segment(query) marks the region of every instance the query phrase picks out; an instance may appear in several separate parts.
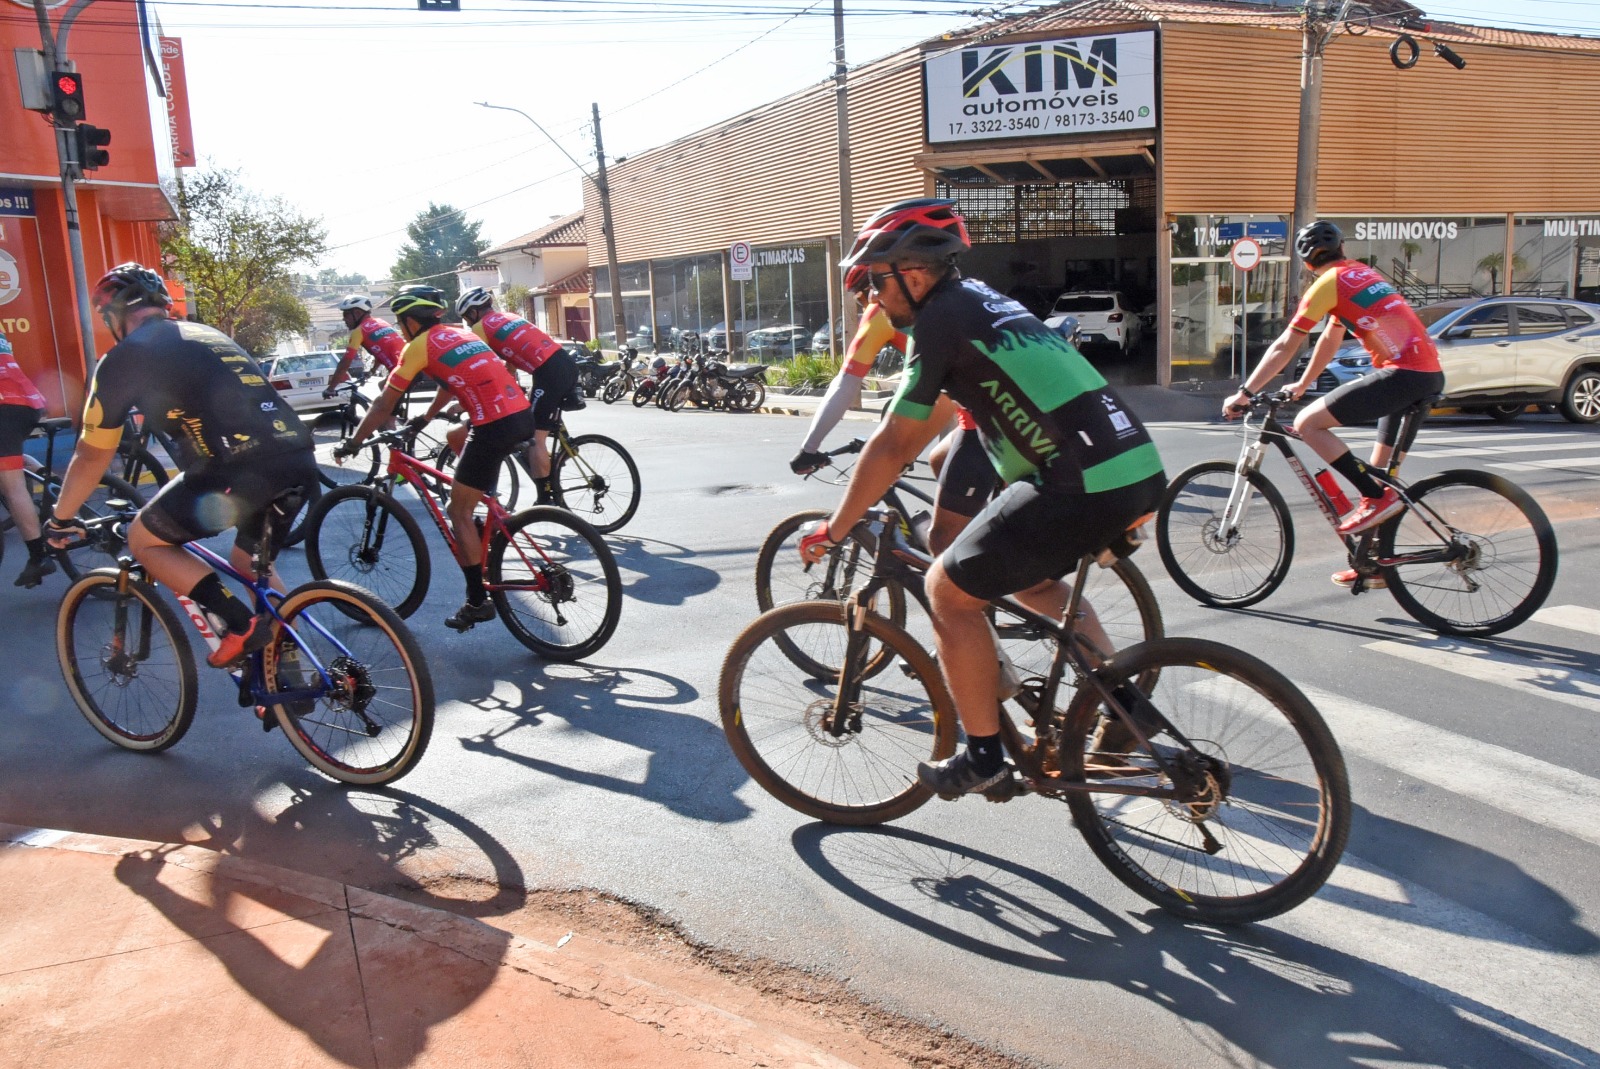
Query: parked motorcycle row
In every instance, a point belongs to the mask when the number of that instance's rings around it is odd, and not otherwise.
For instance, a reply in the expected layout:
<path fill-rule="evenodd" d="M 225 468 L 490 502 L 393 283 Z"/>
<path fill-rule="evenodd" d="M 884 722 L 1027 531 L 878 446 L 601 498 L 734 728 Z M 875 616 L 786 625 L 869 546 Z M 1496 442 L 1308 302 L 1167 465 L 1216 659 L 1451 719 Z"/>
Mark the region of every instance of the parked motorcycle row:
<path fill-rule="evenodd" d="M 755 411 L 766 399 L 765 375 L 770 365 L 753 365 L 732 369 L 725 360 L 726 352 L 686 354 L 670 366 L 665 358 L 657 357 L 648 367 L 635 364 L 636 350 L 628 350 L 621 360 L 594 368 L 594 372 L 601 384 L 598 389 L 600 398 L 609 405 L 630 396 L 635 408 L 653 404 L 669 411 L 678 411 L 691 404 L 698 408 L 740 412 Z"/>

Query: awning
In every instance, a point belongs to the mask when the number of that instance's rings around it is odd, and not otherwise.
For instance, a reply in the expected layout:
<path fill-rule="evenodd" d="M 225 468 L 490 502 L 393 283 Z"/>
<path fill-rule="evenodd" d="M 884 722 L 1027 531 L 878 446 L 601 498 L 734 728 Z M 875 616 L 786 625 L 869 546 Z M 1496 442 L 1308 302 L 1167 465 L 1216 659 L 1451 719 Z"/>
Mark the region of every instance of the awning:
<path fill-rule="evenodd" d="M 592 269 L 585 267 L 543 287 L 533 288 L 529 294 L 533 296 L 543 296 L 555 294 L 589 293 L 593 288 Z"/>
<path fill-rule="evenodd" d="M 1042 144 L 943 148 L 916 154 L 914 162 L 945 182 L 963 184 L 1014 185 L 1102 180 L 1154 174 L 1153 136 L 1080 142 L 1055 140 Z"/>

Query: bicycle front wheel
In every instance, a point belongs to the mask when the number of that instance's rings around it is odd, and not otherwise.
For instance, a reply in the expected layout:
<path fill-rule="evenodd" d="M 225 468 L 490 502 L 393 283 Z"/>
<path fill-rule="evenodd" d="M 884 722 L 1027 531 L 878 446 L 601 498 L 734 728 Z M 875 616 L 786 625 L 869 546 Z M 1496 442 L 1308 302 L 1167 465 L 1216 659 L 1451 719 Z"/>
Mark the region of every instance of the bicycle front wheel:
<path fill-rule="evenodd" d="M 1506 479 L 1483 471 L 1453 470 L 1421 480 L 1407 491 L 1415 505 L 1379 530 L 1379 556 L 1390 559 L 1448 551 L 1450 559 L 1398 564 L 1383 570 L 1390 590 L 1399 605 L 1422 624 L 1446 634 L 1487 637 L 1524 623 L 1544 602 L 1555 582 L 1558 562 L 1557 538 L 1549 521 L 1532 496 Z"/>
<path fill-rule="evenodd" d="M 1173 478 L 1156 513 L 1156 541 L 1164 565 L 1178 586 L 1201 603 L 1216 607 L 1244 607 L 1262 601 L 1283 583 L 1293 552 L 1293 529 L 1287 505 L 1278 489 L 1256 470 L 1245 473 L 1241 501 L 1234 507 L 1231 522 L 1226 515 L 1236 479 L 1235 464 L 1223 460 L 1194 465 Z"/>
<path fill-rule="evenodd" d="M 76 514 L 89 527 L 88 539 L 70 544 L 65 550 L 54 552 L 68 578 L 77 580 L 93 569 L 115 567 L 118 557 L 126 548 L 126 521 L 146 501 L 141 492 L 121 478 L 107 474 L 103 476 L 89 498 Z M 53 482 L 46 488 L 35 473 L 25 474 L 36 495 L 43 495 L 53 504 L 61 485 Z"/>
<path fill-rule="evenodd" d="M 331 579 L 351 583 L 369 590 L 403 618 L 412 615 L 425 599 L 431 576 L 431 562 L 421 529 L 409 512 L 392 497 L 371 486 L 347 485 L 326 493 L 314 504 L 306 521 L 306 560 L 311 574 L 318 580 Z"/>
<path fill-rule="evenodd" d="M 291 590 L 278 609 L 283 620 L 261 657 L 270 709 L 292 745 L 318 770 L 340 782 L 358 785 L 386 784 L 401 777 L 418 763 L 430 742 L 435 704 L 431 675 L 420 648 L 400 617 L 364 590 L 347 583 L 319 580 Z"/>
<path fill-rule="evenodd" d="M 610 549 L 592 527 L 565 510 L 546 506 L 529 508 L 509 518 L 491 540 L 485 564 L 487 587 L 503 623 L 518 641 L 546 659 L 563 662 L 577 661 L 600 650 L 614 633 L 620 616 L 622 597 L 621 577 Z"/>
<path fill-rule="evenodd" d="M 902 629 L 875 614 L 866 614 L 863 632 L 851 635 L 841 602 L 815 601 L 784 605 L 760 616 L 736 639 L 723 664 L 719 688 L 721 719 L 732 750 L 751 777 L 781 802 L 809 816 L 832 823 L 858 825 L 882 823 L 913 811 L 932 796 L 915 775 L 918 760 L 937 760 L 954 753 L 957 729 L 954 708 L 933 658 Z M 838 666 L 823 678 L 796 663 L 789 649 L 805 649 L 808 660 Z M 906 670 L 873 672 L 872 663 L 886 655 L 898 658 Z M 846 700 L 837 702 L 843 677 Z"/>
<path fill-rule="evenodd" d="M 641 496 L 641 479 L 632 456 L 616 441 L 598 434 L 586 434 L 553 443 L 551 477 L 556 503 L 592 525 L 598 532 L 607 533 L 620 529 L 629 522 L 637 510 Z"/>
<path fill-rule="evenodd" d="M 1264 662 L 1223 644 L 1197 639 L 1169 638 L 1130 647 L 1096 672 L 1109 689 L 1137 686 L 1158 712 L 1189 741 L 1185 748 L 1162 726 L 1150 733 L 1150 744 L 1115 753 L 1092 750 L 1096 729 L 1110 715 L 1095 688 L 1083 686 L 1067 712 L 1059 746 L 1063 776 L 1114 786 L 1168 792 L 1166 797 L 1073 792 L 1066 795 L 1077 826 L 1095 855 L 1130 889 L 1166 910 L 1188 919 L 1221 924 L 1245 923 L 1277 915 L 1303 902 L 1322 886 L 1341 857 L 1353 821 L 1347 774 L 1339 749 L 1317 710 L 1289 680 Z"/>
<path fill-rule="evenodd" d="M 58 658 L 67 687 L 81 713 L 98 732 L 116 745 L 135 751 L 158 752 L 178 743 L 193 722 L 197 691 L 196 670 L 189 643 L 178 615 L 149 584 L 130 579 L 124 592 L 118 592 L 120 570 L 108 568 L 89 571 L 68 588 L 58 611 L 56 638 Z"/>

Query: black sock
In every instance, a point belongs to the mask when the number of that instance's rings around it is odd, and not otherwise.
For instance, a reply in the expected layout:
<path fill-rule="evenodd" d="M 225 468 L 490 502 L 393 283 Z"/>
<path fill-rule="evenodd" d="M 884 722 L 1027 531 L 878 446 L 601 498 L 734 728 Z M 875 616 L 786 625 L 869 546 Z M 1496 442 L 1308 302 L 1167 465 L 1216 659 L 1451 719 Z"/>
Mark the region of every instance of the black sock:
<path fill-rule="evenodd" d="M 247 606 L 230 593 L 215 573 L 211 573 L 198 582 L 187 595 L 193 601 L 209 613 L 221 620 L 229 632 L 240 633 L 248 630 L 253 615 Z"/>
<path fill-rule="evenodd" d="M 483 566 L 480 564 L 461 567 L 465 578 L 467 600 L 469 604 L 476 605 L 482 604 L 487 598 L 487 593 L 483 584 Z"/>
<path fill-rule="evenodd" d="M 1371 475 L 1369 467 L 1347 449 L 1342 455 L 1330 462 L 1330 466 L 1344 476 L 1363 497 L 1374 498 L 1382 496 L 1383 488 Z"/>
<path fill-rule="evenodd" d="M 1000 734 L 995 734 L 984 736 L 967 735 L 967 752 L 974 769 L 982 776 L 988 776 L 1000 770 L 1004 760 Z"/>
<path fill-rule="evenodd" d="M 42 535 L 36 538 L 25 540 L 25 545 L 27 549 L 30 561 L 37 561 L 43 559 L 45 552 L 45 540 Z"/>
<path fill-rule="evenodd" d="M 549 476 L 536 480 L 537 496 L 537 502 L 542 504 L 552 502 L 554 499 L 553 485 Z"/>

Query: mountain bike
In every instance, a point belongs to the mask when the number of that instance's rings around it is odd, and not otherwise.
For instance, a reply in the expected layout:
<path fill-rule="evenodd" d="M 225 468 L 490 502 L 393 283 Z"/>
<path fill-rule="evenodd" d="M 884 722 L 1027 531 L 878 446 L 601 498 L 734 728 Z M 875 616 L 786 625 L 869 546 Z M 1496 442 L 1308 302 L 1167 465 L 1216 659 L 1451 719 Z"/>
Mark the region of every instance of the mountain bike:
<path fill-rule="evenodd" d="M 562 508 L 534 507 L 510 514 L 493 495 L 485 497 L 482 524 L 485 586 L 503 624 L 522 645 L 552 661 L 575 661 L 595 653 L 610 639 L 620 618 L 622 591 L 620 575 L 610 549 L 593 527 Z M 417 493 L 453 556 L 457 546 L 445 508 L 453 482 L 448 474 L 411 456 L 413 436 L 406 430 L 376 436 L 388 450 L 386 475 L 374 485 L 344 485 L 323 495 L 306 522 L 306 559 L 312 574 L 319 579 L 340 578 L 371 590 L 403 617 L 411 616 L 424 601 L 431 577 L 431 559 L 419 524 L 390 492 L 397 483 L 406 483 Z"/>
<path fill-rule="evenodd" d="M 1079 568 L 1063 619 L 1051 620 L 1006 597 L 993 602 L 994 610 L 1049 635 L 1055 646 L 1046 677 L 1001 702 L 1001 738 L 1020 775 L 1012 777 L 1010 798 L 1030 794 L 1065 802 L 1091 850 L 1125 885 L 1171 913 L 1209 923 L 1242 923 L 1281 914 L 1317 892 L 1339 861 L 1353 820 L 1347 773 L 1338 747 L 1315 707 L 1287 678 L 1266 663 L 1220 642 L 1166 637 L 1136 644 L 1106 658 L 1074 625 L 1092 555 Z M 878 595 L 895 582 L 927 608 L 922 576 L 932 559 L 907 543 L 893 509 L 874 513 L 868 523 L 879 546 L 869 581 L 845 601 L 810 601 L 781 606 L 761 615 L 736 639 L 723 664 L 718 695 L 724 731 L 742 766 L 773 796 L 801 813 L 831 823 L 865 826 L 904 816 L 933 797 L 916 777 L 916 761 L 947 758 L 955 749 L 958 719 L 938 665 L 906 631 L 874 610 Z M 1069 701 L 1058 700 L 1068 670 L 1076 684 Z M 809 652 L 803 661 L 789 656 L 784 644 Z"/>
<path fill-rule="evenodd" d="M 1502 477 L 1475 470 L 1450 470 L 1407 484 L 1398 477 L 1398 459 L 1385 471 L 1372 471 L 1375 480 L 1396 490 L 1407 508 L 1397 516 L 1360 534 L 1341 536 L 1357 578 L 1351 589 L 1357 595 L 1381 579 L 1404 611 L 1432 630 L 1458 636 L 1488 636 L 1524 623 L 1542 604 L 1555 582 L 1559 554 L 1553 527 L 1530 494 Z M 1243 443 L 1237 461 L 1200 462 L 1177 475 L 1169 486 L 1157 514 L 1156 539 L 1164 565 L 1179 587 L 1205 605 L 1240 608 L 1262 601 L 1283 583 L 1292 557 L 1295 531 L 1283 495 L 1260 469 L 1268 445 L 1274 445 L 1334 531 L 1344 510 L 1307 470 L 1292 446 L 1300 437 L 1276 418 L 1291 396 L 1282 391 L 1253 398 L 1242 426 Z M 1394 457 L 1406 455 L 1434 398 L 1415 404 L 1403 412 Z"/>
<path fill-rule="evenodd" d="M 114 563 L 125 548 L 127 528 L 134 514 L 146 501 L 140 491 L 119 477 L 108 473 L 101 478 L 97 487 L 78 512 L 77 518 L 87 531 L 86 536 L 60 549 L 46 548 L 69 579 L 77 580 L 85 571 Z M 42 419 L 29 437 L 47 439 L 45 463 L 35 466 L 30 459 L 23 471 L 24 483 L 34 501 L 41 528 L 53 513 L 62 482 L 55 472 L 56 436 L 72 429 L 73 421 L 65 416 Z M 0 505 L 0 536 L 15 527 L 10 515 Z M 0 537 L 0 560 L 4 558 L 4 538 Z"/>
<path fill-rule="evenodd" d="M 762 612 L 784 603 L 803 600 L 842 600 L 872 573 L 875 544 L 869 529 L 859 525 L 817 564 L 804 563 L 798 552 L 799 540 L 815 522 L 829 518 L 829 510 L 805 510 L 781 520 L 766 537 L 758 553 L 755 574 L 757 604 Z M 1102 627 L 1117 649 L 1165 634 L 1159 604 L 1145 577 L 1131 559 L 1109 555 L 1104 560 L 1097 558 L 1083 577 L 1083 600 L 1091 606 Z M 934 500 L 932 489 L 935 480 L 923 462 L 916 463 L 887 490 L 880 502 L 901 518 L 900 536 L 921 553 L 928 553 L 927 532 Z M 1008 659 L 1025 680 L 1039 681 L 1047 672 L 1054 651 L 1054 640 L 1021 620 L 1001 616 L 992 620 Z M 885 584 L 883 614 L 898 627 L 906 624 L 906 594 L 892 581 Z M 836 465 L 810 475 L 840 486 L 848 481 L 849 468 Z M 859 454 L 866 441 L 857 438 L 823 455 L 831 459 Z"/>
<path fill-rule="evenodd" d="M 280 728 L 297 751 L 319 771 L 346 784 L 371 785 L 393 782 L 416 765 L 429 744 L 434 716 L 433 682 L 421 650 L 401 619 L 366 591 L 347 583 L 316 580 L 282 594 L 268 585 L 273 527 L 270 520 L 251 575 L 240 574 L 227 560 L 196 543 L 185 549 L 249 591 L 255 612 L 272 616 L 271 641 L 230 671 L 241 707 L 254 707 L 264 729 Z M 192 724 L 197 704 L 197 673 L 190 643 L 178 616 L 131 557 L 123 557 L 118 567 L 89 570 L 67 589 L 58 613 L 56 643 L 62 674 L 81 713 L 102 736 L 124 749 L 153 753 L 175 746 Z M 176 598 L 209 649 L 221 644 L 214 623 L 201 608 L 184 596 Z M 281 497 L 274 507 L 281 516 L 296 505 Z"/>

